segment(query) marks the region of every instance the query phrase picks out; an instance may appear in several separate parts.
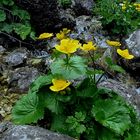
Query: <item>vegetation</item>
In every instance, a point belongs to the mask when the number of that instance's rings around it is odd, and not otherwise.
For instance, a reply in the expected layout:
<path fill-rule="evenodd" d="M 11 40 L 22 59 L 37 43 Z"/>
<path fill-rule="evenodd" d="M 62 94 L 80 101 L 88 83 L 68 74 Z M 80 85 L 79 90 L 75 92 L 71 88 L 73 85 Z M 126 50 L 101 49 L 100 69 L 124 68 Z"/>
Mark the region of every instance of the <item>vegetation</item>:
<path fill-rule="evenodd" d="M 99 88 L 97 85 L 105 73 L 106 72 L 96 67 L 96 63 L 103 54 L 98 53 L 98 47 L 91 41 L 81 44 L 80 41 L 69 38 L 70 30 L 65 28 L 55 35 L 53 33 L 42 33 L 37 39 L 40 40 L 46 41 L 54 36 L 56 36 L 58 43 L 51 54 L 53 62 L 51 64 L 47 73 L 37 78 L 30 86 L 28 93 L 22 97 L 14 106 L 12 112 L 12 119 L 15 124 L 25 124 L 38 123 L 39 120 L 43 120 L 47 121 L 47 129 L 66 134 L 78 139 L 91 140 L 140 140 L 140 122 L 134 109 L 134 108 L 115 92 L 111 90 L 103 88 Z M 101 16 L 102 26 L 112 35 L 116 35 L 123 36 L 140 27 L 140 17 L 139 4 L 126 1 L 124 2 L 116 0 L 97 0 L 97 4 L 95 9 L 96 15 Z M 28 12 L 18 7 L 14 2 L 14 0 L 0 0 L 0 33 L 7 35 L 19 37 L 23 40 L 29 38 L 36 39 L 35 35 L 30 23 L 30 16 Z M 129 53 L 128 49 L 122 50 L 121 47 L 121 42 L 108 40 L 105 42 L 115 50 L 118 55 L 127 61 L 131 60 L 135 57 Z M 114 72 L 124 73 L 126 71 L 114 62 L 111 57 L 106 57 L 105 60 L 107 67 Z M 59 0 L 59 3 L 65 8 L 71 5 L 71 0 Z M 97 75 L 101 76 L 98 78 L 95 76 Z"/>
<path fill-rule="evenodd" d="M 65 8 L 69 7 L 72 3 L 72 1 L 70 0 L 58 0 L 58 1 L 62 7 L 63 6 Z"/>
<path fill-rule="evenodd" d="M 103 27 L 110 33 L 110 35 L 116 34 L 114 35 L 119 35 L 121 36 L 126 35 L 139 28 L 140 26 L 140 9 L 138 7 L 139 4 L 130 2 L 128 1 L 124 1 L 122 2 L 118 0 L 98 0 L 97 5 L 94 11 L 96 15 L 98 14 L 103 19 L 101 19 Z"/>
<path fill-rule="evenodd" d="M 47 121 L 48 125 L 48 129 L 66 134 L 79 139 L 91 140 L 95 139 L 100 140 L 117 140 L 121 139 L 126 140 L 136 140 L 140 139 L 140 135 L 139 133 L 140 127 L 140 123 L 134 110 L 126 101 L 115 92 L 110 90 L 97 87 L 97 84 L 104 73 L 101 69 L 96 69 L 95 64 L 95 51 L 98 49 L 96 45 L 91 42 L 90 41 L 84 44 L 80 44 L 78 40 L 74 40 L 67 37 L 61 40 L 60 43 L 55 46 L 54 55 L 53 54 L 54 60 L 50 66 L 50 71 L 45 75 L 39 77 L 31 84 L 30 89 L 27 95 L 23 96 L 16 104 L 13 109 L 13 121 L 17 124 L 23 124 L 36 123 L 38 120 L 43 119 Z M 110 57 L 106 59 L 108 65 L 114 70 L 121 72 L 125 71 L 119 66 L 113 63 Z M 132 59 L 133 57 L 127 50 L 127 54 L 124 52 L 122 52 L 121 56 L 126 59 Z M 45 39 L 49 38 L 53 35 L 45 33 L 39 36 L 39 39 Z M 119 42 L 109 41 L 110 44 L 118 47 L 122 44 Z M 81 52 L 80 56 L 75 53 L 77 49 Z M 98 79 L 96 78 L 96 74 L 101 74 L 101 77 Z M 78 84 L 74 84 L 77 79 L 81 80 Z M 90 56 L 85 58 L 85 54 Z M 66 29 L 60 32 L 66 31 L 66 30 Z M 60 39 L 59 35 L 57 39 Z M 93 65 L 93 68 L 89 66 Z"/>
<path fill-rule="evenodd" d="M 10 35 L 15 36 L 12 34 L 15 34 L 19 36 L 22 40 L 24 40 L 28 37 L 33 38 L 31 39 L 35 39 L 35 31 L 34 33 L 32 26 L 31 28 L 30 20 L 30 16 L 28 12 L 24 10 L 23 10 L 17 6 L 14 2 L 14 0 L 1 0 L 0 3 L 0 33 L 2 33 L 6 35 Z"/>

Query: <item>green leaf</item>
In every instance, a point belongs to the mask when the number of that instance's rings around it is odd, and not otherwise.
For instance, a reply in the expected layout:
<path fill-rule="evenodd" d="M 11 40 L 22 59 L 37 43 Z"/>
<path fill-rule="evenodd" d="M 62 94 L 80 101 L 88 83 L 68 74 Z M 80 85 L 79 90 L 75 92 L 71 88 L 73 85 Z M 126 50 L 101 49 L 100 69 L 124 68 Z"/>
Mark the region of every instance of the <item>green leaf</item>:
<path fill-rule="evenodd" d="M 30 16 L 28 12 L 24 10 L 19 9 L 17 6 L 13 6 L 12 10 L 12 14 L 13 16 L 17 16 L 22 20 L 30 20 Z"/>
<path fill-rule="evenodd" d="M 18 23 L 17 23 L 15 27 L 14 25 L 14 29 L 15 33 L 16 33 L 20 36 L 22 40 L 25 40 L 28 34 L 29 35 L 31 31 L 31 26 L 29 25 L 25 25 Z"/>
<path fill-rule="evenodd" d="M 95 86 L 91 86 L 93 85 L 86 87 L 87 88 L 83 88 L 79 89 L 78 87 L 77 94 L 75 94 L 79 97 L 84 97 L 84 98 L 88 97 L 92 97 L 96 96 L 96 95 L 98 91 L 97 87 Z"/>
<path fill-rule="evenodd" d="M 106 63 L 110 66 L 114 64 L 111 57 L 106 57 L 105 59 Z"/>
<path fill-rule="evenodd" d="M 52 113 L 59 114 L 63 112 L 64 108 L 61 102 L 59 100 L 58 102 L 57 96 L 59 96 L 59 95 L 55 93 L 48 89 L 50 88 L 47 87 L 45 87 L 43 88 L 38 91 L 38 95 L 40 99 L 41 100 L 43 105 L 44 105 L 44 107 L 48 108 Z"/>
<path fill-rule="evenodd" d="M 76 56 L 72 57 L 71 57 L 68 64 L 67 64 L 65 60 L 59 59 L 52 63 L 52 65 L 50 67 L 52 74 L 59 74 L 63 76 L 64 78 L 69 79 L 75 79 L 85 75 L 86 73 L 86 67 L 87 67 L 85 63 L 85 61 L 82 57 Z"/>
<path fill-rule="evenodd" d="M 110 66 L 111 69 L 118 72 L 125 73 L 125 71 L 121 66 L 117 65 L 114 65 Z"/>
<path fill-rule="evenodd" d="M 103 74 L 105 72 L 103 70 L 99 70 L 95 69 L 96 70 L 92 69 L 88 69 L 87 71 L 87 75 L 92 75 L 99 74 Z"/>
<path fill-rule="evenodd" d="M 10 6 L 14 5 L 14 1 L 12 0 L 2 0 L 2 4 Z"/>
<path fill-rule="evenodd" d="M 109 100 L 100 100 L 96 101 L 95 105 L 93 106 L 92 113 L 96 120 L 97 121 L 100 123 L 104 126 L 112 130 L 118 134 L 122 134 L 121 135 L 125 132 L 124 131 L 130 128 L 131 121 L 129 113 L 130 113 L 128 108 L 122 103 L 121 103 L 118 101 L 116 101 L 112 99 L 107 99 Z"/>
<path fill-rule="evenodd" d="M 37 38 L 35 35 L 35 32 L 31 31 L 33 32 L 30 32 L 30 38 L 34 40 L 38 39 Z"/>
<path fill-rule="evenodd" d="M 31 84 L 30 89 L 32 92 L 38 92 L 40 88 L 42 88 L 44 86 L 48 85 L 52 83 L 52 75 L 42 75 L 44 76 L 40 76 Z"/>
<path fill-rule="evenodd" d="M 86 127 L 82 124 L 79 124 L 76 128 L 76 132 L 80 134 L 81 134 L 86 131 Z"/>
<path fill-rule="evenodd" d="M 0 10 L 0 22 L 2 22 L 6 20 L 6 15 L 4 11 L 2 10 Z"/>
<path fill-rule="evenodd" d="M 79 123 L 80 122 L 81 122 L 85 120 L 86 116 L 86 114 L 81 112 L 77 112 L 75 113 L 75 117 Z"/>
<path fill-rule="evenodd" d="M 11 24 L 3 23 L 3 26 L 1 30 L 5 32 L 10 33 L 13 31 L 13 25 Z"/>
<path fill-rule="evenodd" d="M 100 135 L 98 135 L 99 140 L 120 140 L 121 138 L 113 132 L 110 130 L 106 128 L 102 128 L 100 131 Z"/>
<path fill-rule="evenodd" d="M 12 116 L 14 123 L 19 124 L 23 124 L 36 123 L 37 121 L 38 120 L 43 118 L 44 114 L 44 108 L 41 104 L 37 95 L 35 94 L 37 93 L 32 93 L 28 94 L 24 96 L 18 101 L 17 102 L 12 111 Z"/>
<path fill-rule="evenodd" d="M 51 130 L 54 131 L 61 133 L 65 133 L 65 132 L 67 128 L 67 126 L 65 122 L 66 118 L 67 117 L 62 114 L 58 115 L 55 114 L 51 117 L 53 118 L 51 124 Z"/>

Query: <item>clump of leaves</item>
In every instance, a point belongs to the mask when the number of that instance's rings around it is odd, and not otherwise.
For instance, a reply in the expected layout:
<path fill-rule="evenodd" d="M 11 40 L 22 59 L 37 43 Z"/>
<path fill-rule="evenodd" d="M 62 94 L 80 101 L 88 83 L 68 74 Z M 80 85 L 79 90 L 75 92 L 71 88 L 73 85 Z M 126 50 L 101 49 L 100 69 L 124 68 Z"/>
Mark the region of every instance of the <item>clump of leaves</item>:
<path fill-rule="evenodd" d="M 30 22 L 30 16 L 28 12 L 18 7 L 14 2 L 14 0 L 1 0 L 0 3 L 0 29 L 1 33 L 4 32 L 8 34 L 10 34 L 15 33 L 20 36 L 21 39 L 24 40 L 29 36 L 33 39 L 35 39 L 35 33 L 32 28 Z"/>
<path fill-rule="evenodd" d="M 72 3 L 72 1 L 70 0 L 58 0 L 58 1 L 62 7 L 66 8 L 70 6 Z"/>
<path fill-rule="evenodd" d="M 95 68 L 95 58 L 94 52 L 97 48 L 93 42 L 89 42 L 86 44 L 80 44 L 78 40 L 77 41 L 69 38 L 60 40 L 60 44 L 55 46 L 55 51 L 59 51 L 59 55 L 53 56 L 54 60 L 50 66 L 50 70 L 47 75 L 41 76 L 36 79 L 31 85 L 28 94 L 24 96 L 17 102 L 12 111 L 13 121 L 17 124 L 22 124 L 37 123 L 41 119 L 45 119 L 49 124 L 48 129 L 66 134 L 79 139 L 90 140 L 96 139 L 97 140 L 119 140 L 117 139 L 131 140 L 136 137 L 139 139 L 140 137 L 139 131 L 140 129 L 140 123 L 133 108 L 121 97 L 115 92 L 110 90 L 96 87 L 100 79 L 96 79 L 96 74 L 101 74 L 101 78 L 104 72 Z M 116 65 L 108 58 L 107 61 L 109 67 L 118 72 L 124 72 L 120 67 Z M 89 54 L 89 58 L 85 57 L 81 55 L 79 56 L 75 53 L 77 49 L 81 49 L 84 53 Z M 72 84 L 76 79 L 81 79 L 78 84 Z M 90 67 L 89 63 L 92 63 L 92 67 Z M 46 113 L 47 118 L 43 118 Z"/>
<path fill-rule="evenodd" d="M 104 28 L 105 29 L 108 31 L 109 31 L 110 34 L 121 35 L 121 36 L 126 35 L 139 28 L 140 26 L 140 13 L 136 8 L 133 3 L 131 3 L 127 1 L 124 3 L 117 0 L 98 0 L 97 3 L 96 7 L 94 11 L 94 12 L 98 13 L 101 17 L 101 21 Z"/>

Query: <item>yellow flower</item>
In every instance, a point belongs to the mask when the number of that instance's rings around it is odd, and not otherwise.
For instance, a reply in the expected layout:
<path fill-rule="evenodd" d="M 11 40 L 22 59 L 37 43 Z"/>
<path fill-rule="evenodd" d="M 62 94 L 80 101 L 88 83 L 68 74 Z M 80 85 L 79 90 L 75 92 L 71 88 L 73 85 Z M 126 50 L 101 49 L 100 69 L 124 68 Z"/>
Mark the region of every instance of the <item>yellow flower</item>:
<path fill-rule="evenodd" d="M 65 28 L 63 28 L 62 31 L 59 31 L 61 32 L 56 34 L 57 39 L 61 40 L 67 37 L 66 34 L 67 34 L 71 31 L 69 29 Z"/>
<path fill-rule="evenodd" d="M 40 39 L 45 39 L 49 38 L 53 36 L 53 33 L 43 33 L 37 38 Z"/>
<path fill-rule="evenodd" d="M 51 87 L 50 85 L 50 90 L 55 91 L 53 92 L 57 92 L 63 90 L 71 84 L 70 82 L 62 79 L 52 79 L 52 81 L 53 85 Z"/>
<path fill-rule="evenodd" d="M 114 41 L 106 40 L 106 43 L 110 46 L 118 47 L 121 46 L 121 43 L 117 41 Z"/>
<path fill-rule="evenodd" d="M 55 46 L 56 50 L 57 50 L 63 53 L 68 54 L 76 52 L 79 47 L 81 46 L 78 40 L 75 40 L 69 38 L 61 40 L 60 45 L 57 45 Z"/>
<path fill-rule="evenodd" d="M 90 40 L 87 44 L 83 44 L 83 47 L 81 47 L 82 50 L 86 52 L 93 50 L 93 51 L 97 49 L 95 46 L 97 45 L 93 44 L 92 40 L 91 42 Z"/>
<path fill-rule="evenodd" d="M 71 30 L 66 28 L 62 28 L 64 29 L 62 30 L 64 34 L 68 34 Z"/>
<path fill-rule="evenodd" d="M 126 10 L 126 5 L 124 4 L 122 4 L 122 10 Z"/>
<path fill-rule="evenodd" d="M 137 11 L 140 11 L 140 3 L 134 3 L 134 7 L 135 6 Z"/>
<path fill-rule="evenodd" d="M 57 39 L 61 40 L 67 37 L 65 36 L 64 32 L 60 31 L 61 32 L 56 34 Z"/>
<path fill-rule="evenodd" d="M 117 52 L 118 54 L 126 59 L 133 59 L 134 57 L 134 56 L 129 54 L 128 49 L 123 50 L 119 49 L 117 49 Z"/>

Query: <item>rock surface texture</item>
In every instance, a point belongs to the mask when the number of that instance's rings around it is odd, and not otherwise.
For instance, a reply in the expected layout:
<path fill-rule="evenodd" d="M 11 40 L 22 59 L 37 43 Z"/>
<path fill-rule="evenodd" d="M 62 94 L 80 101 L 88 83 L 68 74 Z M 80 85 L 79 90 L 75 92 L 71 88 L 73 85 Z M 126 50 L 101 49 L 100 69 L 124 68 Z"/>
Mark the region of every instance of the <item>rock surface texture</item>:
<path fill-rule="evenodd" d="M 74 139 L 68 136 L 63 135 L 58 133 L 52 132 L 48 130 L 38 127 L 34 126 L 22 125 L 24 126 L 20 125 L 14 125 L 10 123 L 2 123 L 4 124 L 0 124 L 0 140 L 74 140 Z"/>
<path fill-rule="evenodd" d="M 97 86 L 101 87 L 104 87 L 114 91 L 120 95 L 128 102 L 132 104 L 137 111 L 140 116 L 140 96 L 136 91 L 136 90 L 131 87 L 128 86 L 122 83 L 123 82 L 116 81 L 112 79 L 108 79 L 108 80 L 102 82 Z"/>

